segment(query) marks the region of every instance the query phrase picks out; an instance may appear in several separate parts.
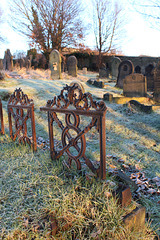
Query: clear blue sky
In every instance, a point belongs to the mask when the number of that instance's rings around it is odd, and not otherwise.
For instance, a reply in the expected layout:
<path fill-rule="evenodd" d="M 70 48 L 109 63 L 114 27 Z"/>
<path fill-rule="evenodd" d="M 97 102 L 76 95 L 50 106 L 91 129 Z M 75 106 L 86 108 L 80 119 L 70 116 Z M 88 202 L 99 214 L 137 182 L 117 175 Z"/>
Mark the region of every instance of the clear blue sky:
<path fill-rule="evenodd" d="M 127 15 L 129 15 L 129 19 L 126 25 L 125 24 L 126 33 L 126 37 L 123 44 L 123 41 L 119 50 L 121 50 L 123 54 L 130 56 L 148 55 L 149 56 L 160 56 L 160 29 L 159 31 L 152 28 L 153 29 L 150 28 L 148 23 L 144 21 L 143 17 L 137 13 L 133 11 L 132 11 Z M 26 39 L 16 33 L 9 27 L 7 23 L 4 18 L 4 23 L 2 24 L 0 29 L 1 35 L 6 37 L 7 41 L 4 43 L 0 44 L 0 58 L 4 58 L 4 51 L 9 48 L 10 49 L 12 54 L 18 50 L 26 51 L 29 47 L 27 42 Z M 8 16 L 7 10 L 6 10 L 8 6 L 7 0 L 0 0 L 0 6 L 1 4 L 3 11 L 4 9 L 6 20 Z M 86 43 L 90 46 L 93 46 L 93 41 L 92 43 L 89 39 L 94 39 L 89 37 Z M 127 0 L 120 0 L 126 4 L 127 4 Z M 127 5 L 125 5 L 126 7 L 127 9 Z"/>

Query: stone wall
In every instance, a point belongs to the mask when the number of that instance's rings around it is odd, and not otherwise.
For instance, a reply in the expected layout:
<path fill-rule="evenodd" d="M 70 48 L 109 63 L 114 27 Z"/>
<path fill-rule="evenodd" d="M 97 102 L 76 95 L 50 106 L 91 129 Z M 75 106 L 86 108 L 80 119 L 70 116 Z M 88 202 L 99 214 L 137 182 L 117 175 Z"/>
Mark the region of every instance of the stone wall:
<path fill-rule="evenodd" d="M 136 56 L 138 57 L 130 56 L 121 56 L 118 55 L 114 56 L 103 56 L 102 61 L 106 66 L 107 69 L 108 67 L 111 73 L 111 69 L 113 59 L 114 57 L 118 57 L 121 61 L 130 60 L 134 64 L 135 72 L 145 74 L 146 70 L 147 72 L 147 67 L 153 67 L 154 68 L 157 63 L 158 63 L 159 59 L 158 57 Z M 78 68 L 81 69 L 86 66 L 88 70 L 97 71 L 98 71 L 98 55 L 91 55 L 87 54 L 73 53 L 73 55 L 75 55 L 78 61 Z"/>

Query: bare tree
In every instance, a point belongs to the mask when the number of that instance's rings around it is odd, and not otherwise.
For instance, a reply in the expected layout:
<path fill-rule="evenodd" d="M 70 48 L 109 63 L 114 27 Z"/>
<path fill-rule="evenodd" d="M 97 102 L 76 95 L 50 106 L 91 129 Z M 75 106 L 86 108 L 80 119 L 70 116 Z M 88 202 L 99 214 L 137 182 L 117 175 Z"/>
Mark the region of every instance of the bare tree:
<path fill-rule="evenodd" d="M 80 13 L 82 9 L 80 5 L 80 0 L 12 0 L 10 4 L 11 5 L 12 27 L 21 33 L 27 36 L 31 41 L 31 43 L 34 43 L 47 57 L 52 49 L 57 49 L 61 52 L 62 49 L 68 46 L 75 46 L 83 40 L 84 34 L 84 30 L 82 22 L 80 18 Z"/>
<path fill-rule="evenodd" d="M 105 53 L 109 52 L 113 50 L 113 45 L 115 44 L 115 40 L 117 40 L 117 35 L 119 31 L 121 23 L 121 19 L 122 21 L 121 10 L 116 2 L 113 5 L 113 1 L 107 0 L 92 0 L 93 6 L 93 27 L 95 36 L 96 44 L 96 49 L 98 50 L 99 54 L 99 67 L 101 67 L 102 61 L 102 57 L 103 53 Z"/>

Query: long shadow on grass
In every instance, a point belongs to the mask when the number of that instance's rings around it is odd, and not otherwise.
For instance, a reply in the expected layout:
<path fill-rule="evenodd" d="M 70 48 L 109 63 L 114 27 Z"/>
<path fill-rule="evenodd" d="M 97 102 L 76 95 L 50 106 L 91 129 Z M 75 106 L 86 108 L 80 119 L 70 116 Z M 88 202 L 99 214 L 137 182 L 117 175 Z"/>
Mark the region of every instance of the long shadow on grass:
<path fill-rule="evenodd" d="M 156 146 L 152 146 L 155 141 L 157 146 L 160 141 L 158 134 L 159 124 L 158 126 L 159 113 L 153 113 L 148 116 L 144 115 L 140 118 L 137 113 L 131 117 L 126 115 L 126 113 L 122 105 L 122 108 L 118 106 L 118 109 L 112 109 L 113 105 L 108 105 L 112 110 L 106 113 L 106 131 L 107 131 L 106 135 L 109 140 L 107 143 L 107 152 L 114 154 L 114 152 L 120 154 L 119 158 L 120 157 L 125 155 L 127 160 L 135 163 L 135 162 L 140 160 L 144 166 L 151 175 L 156 175 L 159 170 L 159 163 L 158 158 L 159 160 L 160 155 L 156 149 Z M 107 121 L 107 114 L 108 116 L 108 121 L 110 121 L 110 125 L 108 128 Z M 154 132 L 152 134 L 152 128 Z M 151 146 L 149 143 L 151 140 Z M 146 138 L 146 143 L 145 141 Z"/>

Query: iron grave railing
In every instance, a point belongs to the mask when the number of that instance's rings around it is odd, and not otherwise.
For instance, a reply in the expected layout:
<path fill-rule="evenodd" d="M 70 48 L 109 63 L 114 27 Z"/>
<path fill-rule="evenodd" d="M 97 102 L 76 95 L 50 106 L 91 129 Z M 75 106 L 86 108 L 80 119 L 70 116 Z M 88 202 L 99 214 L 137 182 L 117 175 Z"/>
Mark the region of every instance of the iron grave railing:
<path fill-rule="evenodd" d="M 42 111 L 48 111 L 48 126 L 49 130 L 50 150 L 51 158 L 55 160 L 62 156 L 65 151 L 68 156 L 68 162 L 70 166 L 72 161 L 75 161 L 77 165 L 77 169 L 81 170 L 81 164 L 80 159 L 83 158 L 87 166 L 102 179 L 105 179 L 106 175 L 106 140 L 105 117 L 106 111 L 107 109 L 105 103 L 102 101 L 94 101 L 90 93 L 82 93 L 82 90 L 76 86 L 76 83 L 71 86 L 66 85 L 61 91 L 60 96 L 55 96 L 53 100 L 48 100 L 46 106 L 39 109 Z M 100 165 L 96 168 L 90 159 L 86 157 L 85 153 L 86 151 L 86 141 L 85 134 L 89 132 L 94 126 L 99 133 L 100 161 Z M 55 141 L 53 131 L 53 122 L 55 122 L 62 131 L 61 138 L 62 144 L 62 148 L 57 151 L 55 147 Z M 88 125 L 81 130 L 80 127 L 81 116 L 86 116 L 92 118 Z M 59 112 L 65 114 L 65 121 L 62 122 L 58 116 Z M 75 154 L 71 149 L 75 149 Z"/>
<path fill-rule="evenodd" d="M 33 150 L 35 151 L 37 150 L 36 135 L 35 125 L 34 110 L 34 104 L 32 99 L 29 99 L 27 95 L 23 93 L 23 91 L 19 88 L 14 91 L 10 98 L 8 102 L 8 112 L 9 128 L 10 136 L 14 142 L 18 137 L 19 143 L 27 144 L 25 143 L 27 143 L 32 146 Z M 28 138 L 27 124 L 27 120 L 30 119 L 31 121 L 31 128 L 32 136 Z M 13 121 L 14 120 L 15 126 L 14 124 L 15 130 L 14 132 L 13 130 L 12 119 Z"/>
<path fill-rule="evenodd" d="M 1 121 L 0 128 L 0 134 L 4 134 L 5 130 L 4 132 L 4 125 L 3 116 L 2 103 L 0 98 L 0 123 Z"/>

